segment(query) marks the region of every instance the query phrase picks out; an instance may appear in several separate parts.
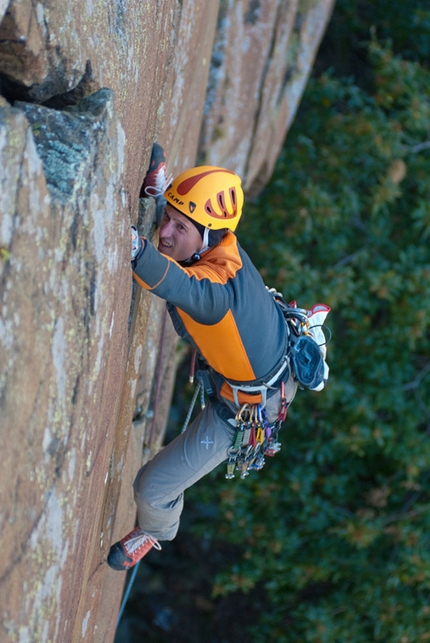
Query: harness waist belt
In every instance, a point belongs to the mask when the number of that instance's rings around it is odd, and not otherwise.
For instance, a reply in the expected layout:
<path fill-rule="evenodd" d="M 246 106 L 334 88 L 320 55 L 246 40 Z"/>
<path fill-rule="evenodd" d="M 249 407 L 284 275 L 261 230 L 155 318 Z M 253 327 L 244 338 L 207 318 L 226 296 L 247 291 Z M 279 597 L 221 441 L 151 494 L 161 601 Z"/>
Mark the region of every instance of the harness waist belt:
<path fill-rule="evenodd" d="M 237 393 L 242 392 L 250 394 L 261 394 L 262 398 L 261 403 L 263 407 L 266 405 L 267 397 L 267 390 L 273 386 L 280 378 L 289 366 L 287 358 L 285 356 L 282 361 L 281 365 L 277 371 L 271 376 L 269 380 L 260 384 L 249 385 L 243 384 L 234 384 L 229 381 L 227 381 L 233 392 L 234 401 L 237 406 L 240 406 Z"/>

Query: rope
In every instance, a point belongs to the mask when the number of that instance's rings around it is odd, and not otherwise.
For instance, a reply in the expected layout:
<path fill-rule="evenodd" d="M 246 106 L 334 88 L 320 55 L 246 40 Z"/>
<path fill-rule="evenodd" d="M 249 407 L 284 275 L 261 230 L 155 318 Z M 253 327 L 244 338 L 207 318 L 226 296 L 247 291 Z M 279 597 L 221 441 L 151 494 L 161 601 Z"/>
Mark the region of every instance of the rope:
<path fill-rule="evenodd" d="M 127 602 L 139 567 L 141 560 L 139 560 L 134 567 L 132 574 L 125 593 L 122 602 L 120 610 L 118 615 L 117 622 L 117 627 L 118 627 L 124 611 Z"/>

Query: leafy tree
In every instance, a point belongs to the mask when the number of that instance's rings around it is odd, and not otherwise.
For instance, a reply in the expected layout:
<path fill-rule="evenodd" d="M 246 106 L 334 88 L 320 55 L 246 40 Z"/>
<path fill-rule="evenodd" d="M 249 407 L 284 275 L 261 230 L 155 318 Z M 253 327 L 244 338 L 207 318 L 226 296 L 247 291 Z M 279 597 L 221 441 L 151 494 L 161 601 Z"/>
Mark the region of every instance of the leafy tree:
<path fill-rule="evenodd" d="M 213 472 L 218 485 L 199 485 L 189 492 L 197 503 L 220 503 L 216 520 L 195 526 L 201 537 L 232 543 L 238 551 L 234 564 L 221 571 L 214 583 L 215 596 L 238 591 L 249 592 L 250 601 L 260 612 L 260 624 L 252 631 L 252 642 L 308 643 L 414 643 L 430 640 L 430 481 L 430 73 L 427 67 L 430 37 L 430 11 L 418 8 L 414 15 L 427 39 L 417 38 L 417 46 L 399 22 L 409 3 L 400 1 L 391 34 L 387 15 L 383 27 L 386 36 L 402 32 L 408 58 L 395 53 L 393 44 L 373 37 L 366 47 L 367 78 L 360 84 L 352 77 L 340 78 L 330 69 L 310 80 L 301 109 L 287 141 L 270 185 L 246 211 L 240 237 L 268 283 L 305 308 L 321 300 L 333 308 L 328 320 L 334 336 L 329 348 L 331 379 L 323 393 L 299 392 L 281 434 L 282 451 L 258 473 L 219 485 L 220 471 Z M 351 3 L 341 2 L 339 10 L 348 13 Z"/>

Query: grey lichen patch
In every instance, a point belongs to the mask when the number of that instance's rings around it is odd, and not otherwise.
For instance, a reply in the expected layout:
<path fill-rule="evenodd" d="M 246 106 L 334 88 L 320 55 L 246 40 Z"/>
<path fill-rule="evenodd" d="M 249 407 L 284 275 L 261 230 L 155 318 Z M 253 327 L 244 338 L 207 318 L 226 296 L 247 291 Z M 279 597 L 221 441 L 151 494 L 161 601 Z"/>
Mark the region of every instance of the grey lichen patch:
<path fill-rule="evenodd" d="M 287 65 L 284 78 L 284 82 L 282 86 L 282 90 L 280 93 L 280 97 L 285 87 L 291 80 L 295 76 L 300 74 L 299 60 L 301 51 L 301 39 L 300 32 L 301 20 L 296 20 L 296 28 L 292 31 L 289 42 L 289 46 L 287 52 Z"/>
<path fill-rule="evenodd" d="M 250 24 L 255 25 L 258 21 L 261 9 L 261 4 L 260 0 L 250 0 L 248 8 L 244 16 L 244 24 Z"/>
<path fill-rule="evenodd" d="M 298 12 L 302 13 L 306 13 L 311 10 L 314 9 L 320 4 L 320 0 L 299 0 L 298 7 Z"/>
<path fill-rule="evenodd" d="M 85 98 L 78 105 L 65 108 L 61 111 L 38 105 L 28 103 L 18 102 L 14 105 L 24 112 L 31 126 L 38 153 L 42 161 L 48 188 L 56 200 L 64 204 L 72 200 L 77 190 L 81 189 L 85 190 L 85 177 L 87 168 L 91 167 L 93 160 L 96 155 L 99 141 L 106 131 L 106 121 L 107 105 L 112 98 L 112 92 L 107 89 L 102 89 L 94 94 Z"/>

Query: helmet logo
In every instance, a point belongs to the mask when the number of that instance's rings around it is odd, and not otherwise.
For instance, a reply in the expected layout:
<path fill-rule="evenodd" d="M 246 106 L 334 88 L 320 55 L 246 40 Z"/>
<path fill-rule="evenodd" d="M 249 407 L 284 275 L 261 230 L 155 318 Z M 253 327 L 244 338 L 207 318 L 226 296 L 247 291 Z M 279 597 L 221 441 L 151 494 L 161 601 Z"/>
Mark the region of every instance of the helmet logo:
<path fill-rule="evenodd" d="M 189 209 L 192 214 L 194 212 L 196 208 L 196 204 L 194 202 L 190 201 L 189 204 Z"/>
<path fill-rule="evenodd" d="M 184 205 L 184 202 L 177 198 L 172 192 L 168 192 L 168 196 L 171 200 L 174 203 L 180 205 Z"/>
<path fill-rule="evenodd" d="M 212 169 L 200 173 L 186 179 L 180 183 L 177 187 L 177 193 L 182 196 L 186 195 L 201 179 L 211 174 L 219 172 L 223 172 L 223 173 L 227 172 L 235 176 L 235 173 L 228 170 L 222 169 Z"/>

